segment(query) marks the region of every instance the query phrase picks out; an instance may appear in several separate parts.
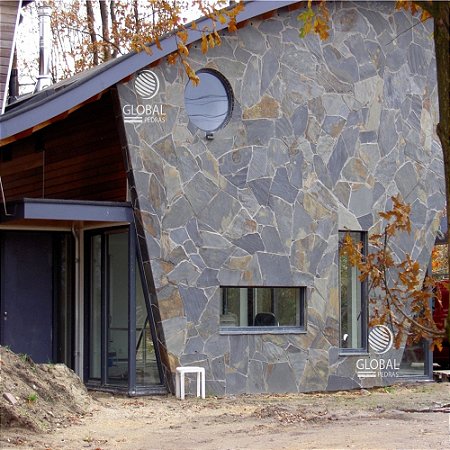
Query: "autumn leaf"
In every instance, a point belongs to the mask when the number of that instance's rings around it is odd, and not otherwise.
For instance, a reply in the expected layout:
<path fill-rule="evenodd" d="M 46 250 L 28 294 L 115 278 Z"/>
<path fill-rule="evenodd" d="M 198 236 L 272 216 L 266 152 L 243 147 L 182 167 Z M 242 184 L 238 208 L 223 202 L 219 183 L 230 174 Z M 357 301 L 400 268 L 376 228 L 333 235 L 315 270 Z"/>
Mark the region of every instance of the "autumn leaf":
<path fill-rule="evenodd" d="M 205 54 L 208 50 L 208 41 L 206 35 L 203 34 L 201 40 L 201 50 L 202 54 Z"/>
<path fill-rule="evenodd" d="M 168 63 L 172 65 L 176 63 L 179 55 L 177 54 L 179 53 L 173 53 L 169 55 L 168 55 L 167 59 Z"/>
<path fill-rule="evenodd" d="M 233 18 L 231 18 L 228 24 L 228 31 L 231 32 L 235 32 L 237 31 L 236 20 Z"/>
<path fill-rule="evenodd" d="M 185 68 L 186 73 L 191 81 L 196 86 L 199 84 L 200 80 L 199 78 L 190 66 L 188 62 L 185 60 L 182 61 Z"/>
<path fill-rule="evenodd" d="M 179 52 L 182 56 L 187 56 L 189 55 L 189 51 L 187 47 L 181 42 L 179 42 L 177 47 Z"/>
<path fill-rule="evenodd" d="M 329 27 L 328 23 L 323 20 L 323 19 L 319 17 L 315 20 L 314 27 L 314 32 L 318 34 L 321 39 L 324 40 L 328 39 L 329 35 Z"/>

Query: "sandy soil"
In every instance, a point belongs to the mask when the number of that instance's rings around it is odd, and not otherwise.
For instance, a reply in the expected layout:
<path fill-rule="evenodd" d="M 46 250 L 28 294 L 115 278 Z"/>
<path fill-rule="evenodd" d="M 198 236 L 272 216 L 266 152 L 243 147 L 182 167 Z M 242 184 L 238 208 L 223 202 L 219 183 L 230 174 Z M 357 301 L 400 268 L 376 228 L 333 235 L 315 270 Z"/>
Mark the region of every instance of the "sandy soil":
<path fill-rule="evenodd" d="M 391 388 L 325 394 L 269 395 L 247 395 L 222 398 L 210 397 L 205 400 L 189 397 L 184 402 L 169 396 L 137 398 L 115 397 L 108 394 L 94 394 L 90 412 L 74 421 L 63 423 L 50 431 L 38 433 L 27 429 L 3 428 L 0 440 L 0 448 L 78 449 L 228 449 L 298 449 L 321 448 L 396 449 L 439 449 L 450 448 L 450 383 L 426 383 L 413 385 L 399 385 Z"/>

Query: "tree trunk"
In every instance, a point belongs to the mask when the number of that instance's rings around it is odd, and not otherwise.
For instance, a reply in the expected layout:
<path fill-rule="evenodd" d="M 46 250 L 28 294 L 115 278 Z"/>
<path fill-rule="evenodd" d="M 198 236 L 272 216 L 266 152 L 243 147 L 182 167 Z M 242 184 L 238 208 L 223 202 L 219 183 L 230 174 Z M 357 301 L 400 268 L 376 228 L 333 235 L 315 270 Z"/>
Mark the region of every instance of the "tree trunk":
<path fill-rule="evenodd" d="M 441 142 L 443 154 L 445 183 L 446 187 L 447 235 L 447 240 L 449 252 L 448 255 L 449 269 L 450 267 L 450 54 L 449 50 L 450 38 L 449 18 L 450 14 L 450 3 L 446 1 L 440 2 L 433 3 L 434 30 L 434 37 L 436 61 L 437 73 L 437 80 L 439 107 L 439 122 L 437 126 L 437 133 Z M 447 317 L 447 336 L 450 341 L 450 307 Z"/>
<path fill-rule="evenodd" d="M 95 31 L 94 22 L 95 24 L 94 18 L 94 14 L 91 0 L 86 0 L 86 4 L 87 18 L 89 32 L 91 40 L 92 48 L 93 59 L 93 63 L 95 66 L 99 64 L 98 48 L 97 37 Z"/>
<path fill-rule="evenodd" d="M 138 0 L 134 0 L 133 5 L 134 13 L 134 17 L 136 29 L 136 34 L 140 33 L 140 28 L 139 15 L 139 11 Z"/>
<path fill-rule="evenodd" d="M 116 15 L 116 4 L 114 0 L 111 0 L 110 5 L 111 27 L 112 34 L 113 38 L 113 44 L 114 42 L 115 46 L 113 49 L 111 57 L 116 58 L 118 54 L 118 48 L 119 44 L 117 36 L 118 36 L 118 25 Z"/>
<path fill-rule="evenodd" d="M 103 44 L 103 60 L 106 61 L 111 59 L 111 50 L 109 42 L 110 42 L 109 22 L 109 18 L 107 8 L 107 1 L 99 1 L 102 25 L 102 35 L 104 43 Z"/>

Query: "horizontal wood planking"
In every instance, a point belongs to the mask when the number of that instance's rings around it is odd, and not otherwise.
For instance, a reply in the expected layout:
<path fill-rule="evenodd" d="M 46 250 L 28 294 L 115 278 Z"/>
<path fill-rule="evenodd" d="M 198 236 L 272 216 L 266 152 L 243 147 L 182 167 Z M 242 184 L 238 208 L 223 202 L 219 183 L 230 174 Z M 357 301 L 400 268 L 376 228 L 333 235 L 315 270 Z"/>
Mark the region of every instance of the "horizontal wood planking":
<path fill-rule="evenodd" d="M 7 201 L 17 200 L 24 197 L 84 200 L 117 201 L 126 201 L 126 174 L 120 142 L 114 119 L 112 102 L 109 94 L 105 94 L 99 101 L 89 104 L 70 115 L 63 121 L 54 124 L 20 141 L 9 144 L 0 150 L 0 172 Z"/>

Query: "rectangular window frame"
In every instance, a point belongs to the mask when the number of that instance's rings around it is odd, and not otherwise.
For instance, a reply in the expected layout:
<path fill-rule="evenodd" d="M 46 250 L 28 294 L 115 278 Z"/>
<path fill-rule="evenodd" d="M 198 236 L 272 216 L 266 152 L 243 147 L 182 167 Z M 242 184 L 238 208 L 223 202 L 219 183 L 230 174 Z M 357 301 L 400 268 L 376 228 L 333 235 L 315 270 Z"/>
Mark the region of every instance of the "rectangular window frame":
<path fill-rule="evenodd" d="M 358 280 L 360 284 L 360 300 L 361 316 L 363 319 L 361 322 L 361 347 L 342 347 L 342 340 L 343 333 L 342 326 L 342 302 L 341 291 L 342 287 L 341 280 L 341 258 L 340 253 L 338 255 L 338 268 L 339 290 L 339 353 L 344 356 L 353 355 L 368 355 L 368 324 L 369 320 L 368 307 L 368 285 L 367 280 L 362 282 Z M 346 233 L 358 233 L 360 236 L 359 242 L 361 242 L 363 246 L 362 248 L 364 255 L 367 255 L 368 247 L 368 232 L 363 230 L 339 230 L 339 252 L 340 249 L 341 242 Z"/>
<path fill-rule="evenodd" d="M 247 334 L 251 335 L 256 334 L 306 334 L 307 314 L 307 301 L 308 289 L 304 286 L 220 286 L 221 304 L 220 313 L 222 316 L 225 301 L 225 297 L 227 293 L 227 289 L 235 288 L 240 289 L 246 289 L 253 292 L 250 296 L 253 302 L 254 289 L 271 289 L 271 301 L 274 302 L 275 289 L 298 289 L 299 293 L 299 307 L 297 312 L 298 316 L 299 325 L 293 326 L 284 326 L 280 325 L 272 326 L 225 326 L 220 323 L 220 334 Z M 247 302 L 249 298 L 247 293 Z"/>

